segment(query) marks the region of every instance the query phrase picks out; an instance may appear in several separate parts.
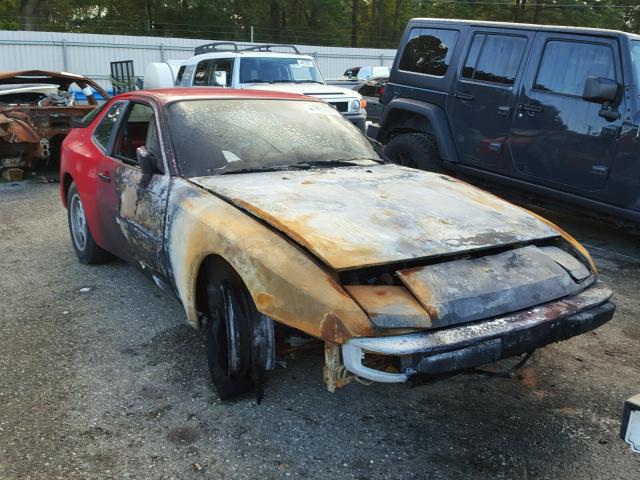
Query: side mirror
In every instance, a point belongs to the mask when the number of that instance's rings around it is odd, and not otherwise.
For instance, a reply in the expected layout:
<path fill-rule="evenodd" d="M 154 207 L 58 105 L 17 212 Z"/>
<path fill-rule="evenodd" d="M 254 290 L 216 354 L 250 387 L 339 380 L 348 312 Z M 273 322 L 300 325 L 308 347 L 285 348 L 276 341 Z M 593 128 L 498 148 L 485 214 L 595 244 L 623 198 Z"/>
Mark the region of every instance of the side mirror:
<path fill-rule="evenodd" d="M 619 90 L 619 84 L 611 79 L 599 77 L 588 77 L 586 81 L 583 93 L 583 99 L 590 102 L 597 103 L 613 102 L 617 98 Z"/>
<path fill-rule="evenodd" d="M 223 87 L 227 85 L 227 73 L 224 71 L 215 71 L 214 74 L 214 81 L 215 85 L 219 86 L 223 86 Z"/>
<path fill-rule="evenodd" d="M 151 175 L 155 172 L 153 155 L 151 154 L 145 146 L 141 146 L 136 149 L 137 160 L 141 168 L 142 175 Z"/>

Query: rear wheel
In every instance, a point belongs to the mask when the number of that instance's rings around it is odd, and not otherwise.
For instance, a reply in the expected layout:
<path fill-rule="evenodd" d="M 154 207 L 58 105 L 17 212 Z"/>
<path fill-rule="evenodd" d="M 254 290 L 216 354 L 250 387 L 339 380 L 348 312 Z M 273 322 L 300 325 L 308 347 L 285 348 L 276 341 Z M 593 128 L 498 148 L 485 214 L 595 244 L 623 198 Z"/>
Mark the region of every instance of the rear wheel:
<path fill-rule="evenodd" d="M 384 147 L 384 153 L 389 159 L 395 163 L 413 168 L 437 172 L 442 172 L 443 168 L 442 161 L 440 157 L 435 139 L 431 135 L 424 133 L 408 133 L 398 135 L 392 138 Z"/>
<path fill-rule="evenodd" d="M 91 234 L 86 218 L 84 206 L 77 189 L 75 183 L 72 183 L 67 194 L 67 209 L 69 226 L 72 243 L 77 256 L 80 262 L 86 264 L 96 264 L 103 263 L 112 257 L 107 252 L 96 244 Z"/>
<path fill-rule="evenodd" d="M 251 391 L 255 391 L 258 402 L 262 399 L 264 379 L 267 371 L 273 368 L 275 354 L 273 324 L 270 318 L 258 312 L 252 299 L 241 280 L 229 267 L 222 266 L 217 262 L 212 262 L 207 267 L 207 302 L 208 306 L 206 331 L 208 364 L 212 382 L 222 400 L 227 400 Z"/>

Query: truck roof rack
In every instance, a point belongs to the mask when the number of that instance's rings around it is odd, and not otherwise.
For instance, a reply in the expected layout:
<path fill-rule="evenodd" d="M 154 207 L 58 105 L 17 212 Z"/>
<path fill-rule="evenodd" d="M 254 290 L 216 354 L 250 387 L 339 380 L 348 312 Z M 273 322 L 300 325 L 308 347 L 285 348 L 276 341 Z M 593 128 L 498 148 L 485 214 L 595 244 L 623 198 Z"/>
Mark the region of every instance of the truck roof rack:
<path fill-rule="evenodd" d="M 234 42 L 213 42 L 196 47 L 195 50 L 194 55 L 198 55 L 206 53 L 214 52 L 218 52 L 222 51 L 223 52 L 228 51 L 239 52 L 238 45 Z M 233 49 L 222 48 L 218 48 L 222 46 L 231 46 Z"/>
<path fill-rule="evenodd" d="M 293 50 L 296 54 L 300 54 L 300 52 L 295 45 L 277 44 L 265 44 L 263 45 L 258 45 L 250 47 L 243 49 L 243 51 L 260 51 L 271 52 L 273 48 L 288 48 Z"/>

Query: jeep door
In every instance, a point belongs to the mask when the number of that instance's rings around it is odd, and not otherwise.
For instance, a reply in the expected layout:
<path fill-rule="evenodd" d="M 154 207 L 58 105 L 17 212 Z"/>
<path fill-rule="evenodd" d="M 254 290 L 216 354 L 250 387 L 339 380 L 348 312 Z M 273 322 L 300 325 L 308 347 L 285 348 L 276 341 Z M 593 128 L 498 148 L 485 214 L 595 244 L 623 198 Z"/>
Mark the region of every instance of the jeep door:
<path fill-rule="evenodd" d="M 517 109 L 510 133 L 509 144 L 514 166 L 519 177 L 541 184 L 589 196 L 589 192 L 596 192 L 605 186 L 612 161 L 616 152 L 617 138 L 622 122 L 621 118 L 608 120 L 600 115 L 603 104 L 589 102 L 582 98 L 587 77 L 607 78 L 622 84 L 622 74 L 617 41 L 612 38 L 540 32 L 536 37 L 534 48 L 518 98 Z M 622 95 L 612 104 L 612 110 L 624 112 Z"/>
<path fill-rule="evenodd" d="M 449 108 L 455 141 L 462 163 L 490 170 L 503 171 L 507 170 L 509 165 L 508 155 L 506 151 L 506 140 L 516 101 L 515 89 L 524 67 L 524 59 L 534 36 L 533 32 L 522 30 L 494 30 L 475 28 L 470 36 L 464 59 L 458 69 L 456 82 L 449 100 Z"/>

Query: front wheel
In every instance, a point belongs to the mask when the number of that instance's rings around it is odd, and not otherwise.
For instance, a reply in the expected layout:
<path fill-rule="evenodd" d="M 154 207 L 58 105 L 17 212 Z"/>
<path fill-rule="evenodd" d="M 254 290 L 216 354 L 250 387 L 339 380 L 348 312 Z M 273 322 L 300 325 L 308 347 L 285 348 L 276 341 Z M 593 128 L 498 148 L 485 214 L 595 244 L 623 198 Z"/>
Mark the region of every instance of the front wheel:
<path fill-rule="evenodd" d="M 424 133 L 407 133 L 395 136 L 384 146 L 384 153 L 392 162 L 409 167 L 436 172 L 443 172 L 443 167 L 435 139 L 431 135 Z"/>
<path fill-rule="evenodd" d="M 75 183 L 72 183 L 67 194 L 67 207 L 68 221 L 72 243 L 77 256 L 80 262 L 86 264 L 96 264 L 103 263 L 110 259 L 110 254 L 96 244 L 90 231 L 86 218 L 84 206 Z"/>
<path fill-rule="evenodd" d="M 258 312 L 252 299 L 241 280 L 229 267 L 225 268 L 216 262 L 207 266 L 207 302 L 208 306 L 206 332 L 207 353 L 209 369 L 213 384 L 222 400 L 227 400 L 254 390 L 259 403 L 261 401 L 266 371 L 273 368 L 275 354 L 273 322 L 270 318 Z"/>

